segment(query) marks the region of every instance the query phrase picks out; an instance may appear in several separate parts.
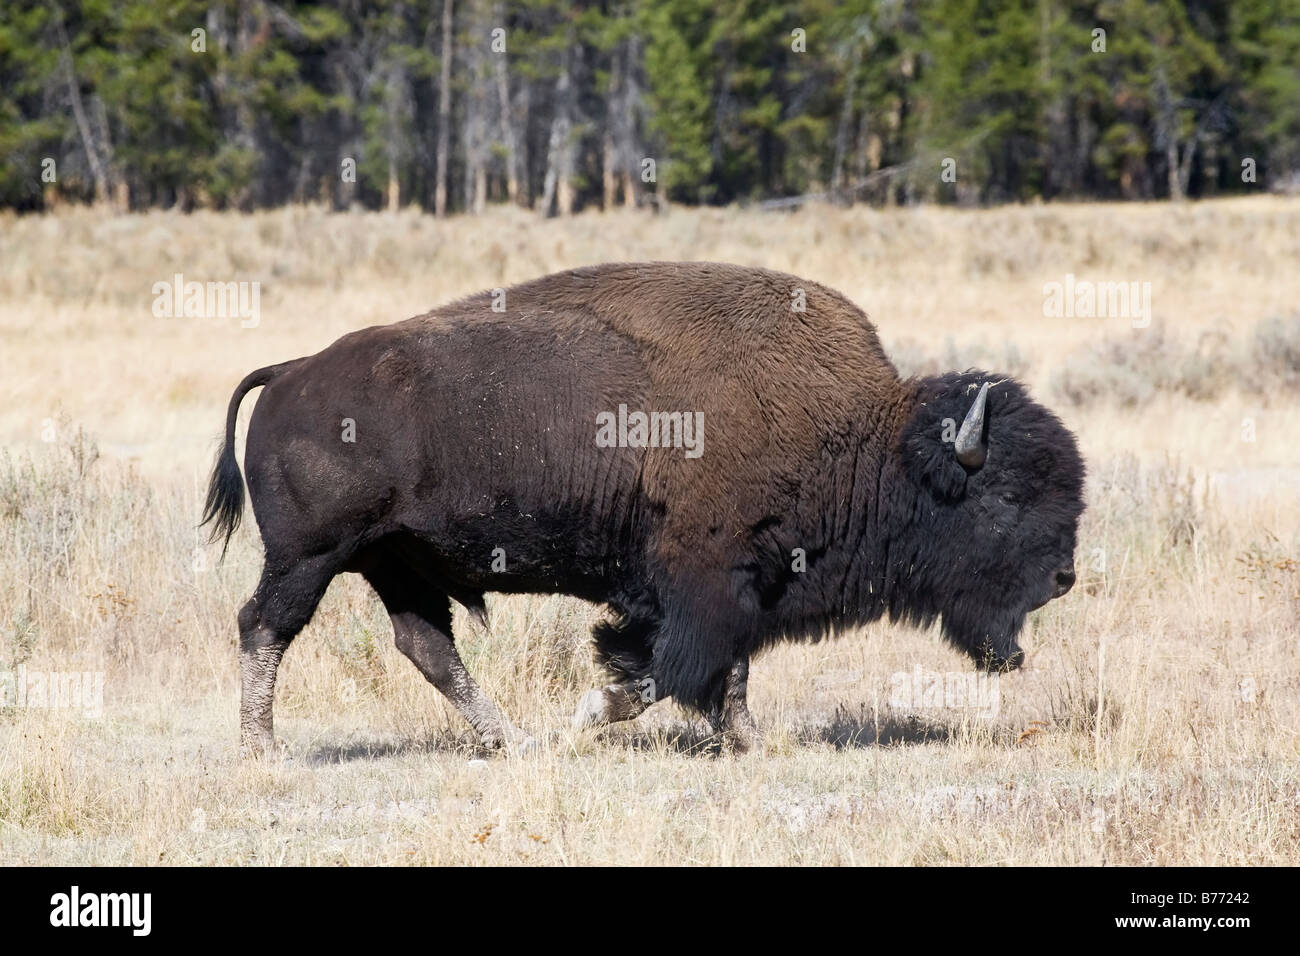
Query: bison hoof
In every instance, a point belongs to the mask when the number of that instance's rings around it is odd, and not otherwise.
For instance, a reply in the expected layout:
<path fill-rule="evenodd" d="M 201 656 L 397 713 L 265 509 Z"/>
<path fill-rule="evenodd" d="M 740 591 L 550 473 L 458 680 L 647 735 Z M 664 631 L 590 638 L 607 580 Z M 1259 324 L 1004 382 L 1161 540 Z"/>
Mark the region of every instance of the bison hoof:
<path fill-rule="evenodd" d="M 269 736 L 265 737 L 246 737 L 242 739 L 239 748 L 239 757 L 246 760 L 269 759 L 283 756 L 287 749 L 285 745 Z"/>
<path fill-rule="evenodd" d="M 606 722 L 605 707 L 605 692 L 600 689 L 594 689 L 585 693 L 580 700 L 572 720 L 572 731 L 577 732 Z"/>
<path fill-rule="evenodd" d="M 726 750 L 738 755 L 762 749 L 763 739 L 760 733 L 729 730 L 723 733 L 723 745 Z"/>
<path fill-rule="evenodd" d="M 511 727 L 502 734 L 487 734 L 482 737 L 482 743 L 485 748 L 511 757 L 529 755 L 539 752 L 541 748 L 539 742 L 532 736 Z"/>
<path fill-rule="evenodd" d="M 531 735 L 521 734 L 507 745 L 507 753 L 511 756 L 525 756 L 537 754 L 541 749 L 541 745 L 537 739 Z"/>

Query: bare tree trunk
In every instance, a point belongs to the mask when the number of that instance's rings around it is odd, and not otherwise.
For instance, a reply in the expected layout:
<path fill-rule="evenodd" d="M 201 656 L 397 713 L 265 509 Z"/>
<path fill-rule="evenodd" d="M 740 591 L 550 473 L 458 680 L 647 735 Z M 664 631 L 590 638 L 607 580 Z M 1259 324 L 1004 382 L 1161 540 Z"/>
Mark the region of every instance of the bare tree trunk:
<path fill-rule="evenodd" d="M 400 205 L 400 186 L 395 159 L 390 155 L 388 163 L 388 177 L 386 193 L 386 207 L 389 212 L 396 212 Z"/>
<path fill-rule="evenodd" d="M 572 215 L 574 206 L 574 194 L 568 169 L 567 163 L 564 171 L 560 176 L 556 193 L 556 210 L 558 216 L 565 217 Z"/>
<path fill-rule="evenodd" d="M 500 134 L 505 153 L 505 175 L 507 200 L 514 205 L 519 202 L 519 180 L 517 147 L 510 99 L 507 54 L 503 52 L 495 54 L 495 70 L 500 118 Z M 494 8 L 494 21 L 499 24 L 506 22 L 502 3 L 497 3 Z"/>
<path fill-rule="evenodd" d="M 408 140 L 414 107 L 409 95 L 410 89 L 404 65 L 395 60 L 388 64 L 383 97 L 385 113 L 385 144 L 388 174 L 386 192 L 386 206 L 389 211 L 396 212 L 400 206 L 400 185 L 399 170 L 411 153 Z"/>
<path fill-rule="evenodd" d="M 567 42 L 561 56 L 560 70 L 554 95 L 555 111 L 549 136 L 547 166 L 544 182 L 540 211 L 543 216 L 550 216 L 553 204 L 558 215 L 569 215 L 572 211 L 573 196 L 569 180 L 572 162 L 572 145 L 570 141 L 572 128 L 571 63 L 572 43 Z"/>
<path fill-rule="evenodd" d="M 222 5 L 213 5 L 207 10 L 205 24 L 208 40 L 213 50 L 219 50 L 221 54 L 216 60 L 217 66 L 212 78 L 214 100 L 217 105 L 217 119 L 221 138 L 243 148 L 246 144 L 240 122 L 244 116 L 239 105 L 240 93 L 235 87 L 228 64 L 239 54 L 238 39 L 232 41 L 231 33 L 226 24 L 226 11 Z M 199 205 L 211 206 L 211 198 L 204 187 L 199 186 Z M 243 19 L 236 13 L 236 38 L 243 35 L 237 31 Z"/>
<path fill-rule="evenodd" d="M 1184 195 L 1179 175 L 1177 126 L 1176 109 L 1166 71 L 1163 65 L 1156 70 L 1157 128 L 1157 139 L 1162 142 L 1166 159 L 1169 197 L 1172 201 L 1182 201 Z"/>
<path fill-rule="evenodd" d="M 474 214 L 480 215 L 485 211 L 487 195 L 487 169 L 485 164 L 479 164 L 476 168 L 474 181 L 473 208 Z"/>
<path fill-rule="evenodd" d="M 446 213 L 449 137 L 450 130 L 452 43 L 453 0 L 444 0 L 442 15 L 442 49 L 439 87 L 439 123 L 436 153 L 435 216 L 441 219 Z"/>
<path fill-rule="evenodd" d="M 616 202 L 618 183 L 616 175 L 617 151 L 615 140 L 615 127 L 619 124 L 622 107 L 620 94 L 622 83 L 622 43 L 614 47 L 611 59 L 608 89 L 606 99 L 606 115 L 602 139 L 602 208 L 606 210 L 612 209 Z"/>
<path fill-rule="evenodd" d="M 618 183 L 614 167 L 615 159 L 614 144 L 612 132 L 606 127 L 603 135 L 602 148 L 602 208 L 606 210 L 613 208 L 616 202 Z"/>
<path fill-rule="evenodd" d="M 565 93 L 565 109 L 566 117 L 564 134 L 561 138 L 559 176 L 556 194 L 557 213 L 561 216 L 569 216 L 573 214 L 576 195 L 573 186 L 576 144 L 573 135 L 574 114 L 576 110 L 576 88 L 571 77 L 581 67 L 582 47 L 575 44 L 570 37 L 571 52 L 567 61 L 566 75 L 568 76 Z"/>
<path fill-rule="evenodd" d="M 61 62 L 68 88 L 73 113 L 94 182 L 95 202 L 98 206 L 110 200 L 110 187 L 106 162 L 100 155 L 92 134 L 74 69 L 72 56 L 60 9 L 56 19 L 61 47 Z"/>
<path fill-rule="evenodd" d="M 240 147 L 255 154 L 259 152 L 255 128 L 255 121 L 250 104 L 251 92 L 245 85 L 239 84 L 236 95 L 235 117 L 236 125 L 235 141 Z M 235 57 L 243 55 L 253 44 L 256 33 L 251 4 L 240 3 L 237 7 L 235 37 L 233 45 Z M 255 201 L 255 183 L 245 183 L 231 193 L 230 202 L 242 211 L 251 211 Z"/>
<path fill-rule="evenodd" d="M 852 202 L 852 194 L 846 195 L 844 189 L 845 179 L 844 170 L 848 151 L 850 130 L 853 114 L 853 103 L 861 57 L 861 43 L 854 39 L 845 85 L 845 92 L 837 128 L 831 185 L 832 195 L 838 200 L 844 202 Z"/>
<path fill-rule="evenodd" d="M 573 216 L 573 154 L 576 145 L 573 141 L 573 112 L 575 112 L 577 91 L 573 83 L 573 76 L 582 63 L 582 48 L 573 43 L 573 39 L 569 38 L 571 50 L 565 63 L 564 104 L 564 135 L 560 139 L 559 182 L 555 189 L 555 212 L 562 216 Z"/>
<path fill-rule="evenodd" d="M 1170 199 L 1176 201 L 1184 200 L 1184 193 L 1179 175 L 1179 165 L 1176 145 L 1171 139 L 1166 148 L 1166 159 L 1168 167 L 1168 182 Z"/>
<path fill-rule="evenodd" d="M 628 38 L 623 64 L 622 99 L 623 106 L 619 113 L 616 128 L 616 145 L 623 189 L 623 205 L 628 206 L 638 206 L 640 186 L 639 156 L 636 117 L 636 111 L 642 100 L 637 69 L 640 59 L 640 38 L 634 34 Z"/>
<path fill-rule="evenodd" d="M 1185 195 L 1190 185 L 1191 170 L 1193 162 L 1199 143 L 1199 136 L 1194 134 L 1183 151 L 1182 159 L 1179 168 L 1179 178 L 1181 194 Z"/>
<path fill-rule="evenodd" d="M 114 207 L 118 212 L 130 212 L 130 184 L 118 168 L 114 160 L 115 151 L 113 146 L 110 123 L 103 99 L 96 94 L 91 100 L 92 109 L 91 114 L 97 124 L 101 153 L 106 159 L 105 165 L 108 181 L 112 184 Z"/>
<path fill-rule="evenodd" d="M 462 146 L 465 158 L 465 206 L 476 215 L 482 214 L 486 208 L 488 173 L 492 143 L 491 130 L 494 125 L 491 114 L 498 104 L 499 92 L 488 57 L 501 55 L 492 53 L 486 48 L 491 24 L 491 9 L 485 0 L 469 0 L 461 5 L 462 28 L 471 39 L 463 49 L 460 73 L 465 88 L 462 124 Z"/>
<path fill-rule="evenodd" d="M 879 136 L 875 135 L 871 126 L 868 110 L 864 109 L 859 116 L 855 138 L 855 144 L 852 161 L 852 178 L 855 184 L 862 183 L 869 171 L 873 172 L 880 167 L 883 156 L 883 144 Z"/>
<path fill-rule="evenodd" d="M 885 136 L 890 135 L 891 131 L 896 135 L 902 124 L 902 116 L 900 107 L 896 103 L 889 111 L 881 124 Z M 893 208 L 898 205 L 899 195 L 899 188 L 895 181 L 886 181 L 884 185 L 884 205 L 888 208 Z M 884 153 L 884 143 L 882 138 L 881 147 L 881 155 L 883 161 Z M 904 182 L 911 177 L 904 177 Z M 904 185 L 904 189 L 908 188 Z"/>
<path fill-rule="evenodd" d="M 532 84 L 525 78 L 520 88 L 517 103 L 518 128 L 521 134 L 515 137 L 516 148 L 518 153 L 517 168 L 519 175 L 519 190 L 517 200 L 519 205 L 524 208 L 531 208 L 533 199 L 531 191 L 532 186 L 530 161 L 531 155 L 527 133 L 531 111 Z"/>
<path fill-rule="evenodd" d="M 507 70 L 504 54 L 499 54 L 496 65 L 498 93 L 500 105 L 500 117 L 501 137 L 505 152 L 505 169 L 506 191 L 508 201 L 513 204 L 519 202 L 519 188 L 518 159 L 514 127 L 511 111 Z"/>

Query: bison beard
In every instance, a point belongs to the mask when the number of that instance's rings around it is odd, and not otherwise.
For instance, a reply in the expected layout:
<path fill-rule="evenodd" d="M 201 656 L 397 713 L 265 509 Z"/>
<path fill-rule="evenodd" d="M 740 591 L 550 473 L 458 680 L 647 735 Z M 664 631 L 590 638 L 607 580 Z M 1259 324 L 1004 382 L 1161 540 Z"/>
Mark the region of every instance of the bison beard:
<path fill-rule="evenodd" d="M 242 677 L 241 730 L 244 747 L 260 751 L 272 741 L 272 701 L 277 664 L 336 573 L 363 573 L 390 612 L 397 645 L 490 744 L 521 745 L 524 738 L 467 674 L 452 641 L 450 600 L 482 613 L 485 591 L 565 593 L 608 605 L 612 617 L 594 630 L 595 652 L 616 681 L 583 697 L 575 726 L 627 719 L 663 696 L 705 713 L 741 747 L 756 736 L 744 699 L 749 657 L 779 639 L 815 638 L 883 616 L 925 625 L 939 619 L 947 638 L 985 668 L 1014 668 L 1023 659 L 1015 638 L 1028 612 L 1069 589 L 1084 469 L 1071 434 L 1014 381 L 977 371 L 901 381 L 867 317 L 842 295 L 790 275 L 716 263 L 603 265 L 557 274 L 506 290 L 504 313 L 485 292 L 401 323 L 352 333 L 313 356 L 254 371 L 234 391 L 203 518 L 225 542 L 241 520 L 244 490 L 233 444 L 236 415 L 245 392 L 263 385 L 249 428 L 244 468 L 266 555 L 261 581 L 239 616 Z M 598 422 L 621 407 L 696 414 L 708 436 L 698 458 L 664 447 L 607 447 L 596 440 Z"/>

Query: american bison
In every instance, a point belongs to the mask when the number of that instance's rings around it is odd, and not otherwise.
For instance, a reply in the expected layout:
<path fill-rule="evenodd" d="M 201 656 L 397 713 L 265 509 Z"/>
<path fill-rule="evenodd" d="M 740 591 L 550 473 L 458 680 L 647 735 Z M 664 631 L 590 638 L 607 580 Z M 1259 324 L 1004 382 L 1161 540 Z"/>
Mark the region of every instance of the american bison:
<path fill-rule="evenodd" d="M 978 370 L 901 380 L 866 315 L 839 293 L 789 274 L 713 263 L 649 263 L 584 267 L 473 296 L 400 323 L 353 332 L 315 355 L 253 371 L 234 390 L 203 518 L 226 543 L 241 519 L 244 489 L 234 447 L 237 409 L 248 390 L 263 386 L 248 429 L 244 470 L 266 555 L 260 583 L 240 612 L 241 741 L 256 753 L 272 741 L 272 703 L 277 666 L 336 574 L 357 571 L 373 586 L 391 616 L 397 645 L 490 745 L 519 746 L 525 739 L 468 674 L 452 642 L 451 600 L 482 613 L 485 592 L 564 593 L 606 605 L 612 614 L 593 631 L 595 654 L 615 680 L 583 697 L 573 721 L 578 728 L 629 719 L 666 696 L 703 714 L 740 749 L 758 738 L 746 701 L 747 668 L 753 654 L 781 639 L 812 639 L 882 617 L 924 625 L 939 619 L 944 636 L 986 669 L 1011 670 L 1023 661 L 1016 637 L 1028 613 L 1070 589 L 1085 470 L 1072 434 L 1014 380 Z"/>

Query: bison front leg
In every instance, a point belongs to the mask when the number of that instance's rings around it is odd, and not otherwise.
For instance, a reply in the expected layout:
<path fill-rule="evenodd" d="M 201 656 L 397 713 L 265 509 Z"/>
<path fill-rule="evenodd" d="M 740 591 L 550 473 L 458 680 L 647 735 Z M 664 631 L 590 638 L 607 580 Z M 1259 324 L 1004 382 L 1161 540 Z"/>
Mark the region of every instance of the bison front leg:
<path fill-rule="evenodd" d="M 762 736 L 747 706 L 747 683 L 749 664 L 748 658 L 742 658 L 733 665 L 726 677 L 720 711 L 710 716 L 715 732 L 722 734 L 724 743 L 735 752 L 742 753 L 761 746 Z"/>
<path fill-rule="evenodd" d="M 657 618 L 621 614 L 614 620 L 601 622 L 592 629 L 597 662 L 612 674 L 621 675 L 624 679 L 587 692 L 580 700 L 571 724 L 575 732 L 636 718 L 659 698 L 654 681 L 648 677 L 638 678 L 632 675 L 649 673 L 652 669 L 652 649 L 650 638 L 660 623 Z"/>
<path fill-rule="evenodd" d="M 589 691 L 581 698 L 572 720 L 572 728 L 575 732 L 612 723 L 634 719 L 646 710 L 655 700 L 652 681 L 647 680 L 629 680 Z"/>

